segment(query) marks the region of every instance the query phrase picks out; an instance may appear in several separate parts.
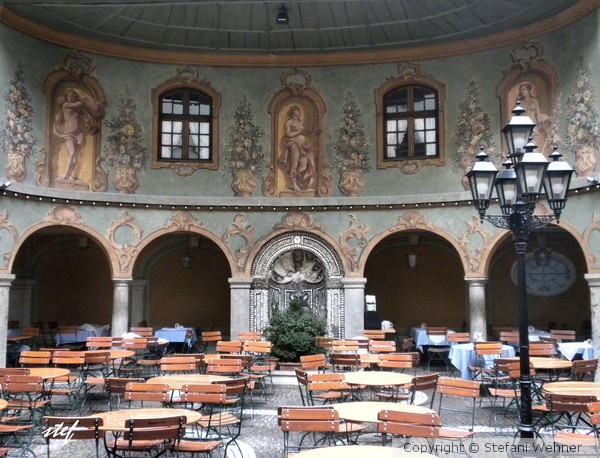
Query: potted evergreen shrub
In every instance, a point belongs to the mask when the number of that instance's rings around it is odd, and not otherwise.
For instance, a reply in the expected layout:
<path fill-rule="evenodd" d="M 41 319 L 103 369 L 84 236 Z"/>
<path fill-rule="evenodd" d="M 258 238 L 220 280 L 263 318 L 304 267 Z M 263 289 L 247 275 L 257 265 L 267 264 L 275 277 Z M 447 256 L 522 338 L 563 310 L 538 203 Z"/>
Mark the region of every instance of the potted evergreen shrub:
<path fill-rule="evenodd" d="M 264 331 L 264 335 L 273 345 L 273 355 L 279 359 L 280 363 L 298 363 L 301 356 L 318 353 L 323 350 L 316 346 L 316 337 L 326 335 L 326 321 L 311 314 L 307 301 L 300 299 L 293 299 L 289 304 L 287 310 L 279 311 L 276 304 L 269 325 Z"/>

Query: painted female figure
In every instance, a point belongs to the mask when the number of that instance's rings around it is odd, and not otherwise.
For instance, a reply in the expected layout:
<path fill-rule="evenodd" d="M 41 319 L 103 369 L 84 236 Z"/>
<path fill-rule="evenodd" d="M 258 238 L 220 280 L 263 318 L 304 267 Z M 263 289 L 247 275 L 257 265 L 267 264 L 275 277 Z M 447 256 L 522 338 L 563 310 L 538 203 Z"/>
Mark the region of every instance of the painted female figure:
<path fill-rule="evenodd" d="M 306 132 L 301 119 L 301 108 L 297 105 L 292 105 L 287 112 L 287 120 L 285 124 L 285 133 L 280 140 L 280 146 L 282 152 L 278 159 L 279 166 L 285 171 L 288 183 L 288 188 L 296 192 L 296 193 L 313 188 L 314 184 L 315 170 L 315 163 L 313 155 L 305 136 Z"/>

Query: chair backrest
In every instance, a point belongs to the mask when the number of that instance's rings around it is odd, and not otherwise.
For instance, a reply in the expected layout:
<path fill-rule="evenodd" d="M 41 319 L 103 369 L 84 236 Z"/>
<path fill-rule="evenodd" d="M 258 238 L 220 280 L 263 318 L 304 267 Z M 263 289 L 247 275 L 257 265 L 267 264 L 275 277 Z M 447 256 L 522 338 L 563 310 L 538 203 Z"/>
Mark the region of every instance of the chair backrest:
<path fill-rule="evenodd" d="M 498 339 L 500 342 L 507 343 L 519 343 L 520 339 L 519 332 L 510 330 L 512 331 L 501 331 L 499 334 Z"/>
<path fill-rule="evenodd" d="M 176 442 L 182 437 L 187 420 L 185 416 L 174 416 L 172 417 L 142 419 L 130 419 L 126 421 L 125 426 L 126 429 L 123 434 L 123 439 L 129 443 L 129 448 L 133 447 L 134 441 L 142 441 L 171 440 Z"/>
<path fill-rule="evenodd" d="M 123 338 L 121 342 L 121 348 L 126 349 L 137 350 L 141 350 L 149 348 L 149 343 L 148 338 L 142 337 L 138 338 Z"/>
<path fill-rule="evenodd" d="M 402 344 L 400 350 L 403 352 L 410 352 L 415 350 L 416 348 L 416 344 L 413 338 L 412 337 L 408 337 L 403 339 Z"/>
<path fill-rule="evenodd" d="M 396 342 L 389 340 L 369 340 L 368 348 L 369 352 L 374 353 L 391 353 L 396 351 Z"/>
<path fill-rule="evenodd" d="M 243 347 L 244 352 L 249 354 L 260 355 L 269 355 L 272 351 L 272 341 L 245 341 Z"/>
<path fill-rule="evenodd" d="M 317 336 L 315 339 L 315 343 L 318 348 L 321 348 L 327 351 L 330 350 L 334 339 L 329 337 L 321 336 Z"/>
<path fill-rule="evenodd" d="M 152 327 L 130 327 L 130 332 L 138 335 L 141 337 L 152 337 L 154 336 L 154 332 Z"/>
<path fill-rule="evenodd" d="M 125 393 L 127 384 L 130 383 L 143 383 L 146 381 L 142 378 L 125 378 L 113 377 L 109 377 L 104 379 L 105 385 L 105 390 L 110 394 L 116 395 Z"/>
<path fill-rule="evenodd" d="M 191 385 L 187 384 L 182 386 L 180 393 L 180 403 L 201 404 L 205 405 L 210 404 L 214 406 L 223 404 L 226 400 L 227 396 L 227 388 L 225 384 L 203 384 Z"/>
<path fill-rule="evenodd" d="M 597 369 L 598 365 L 598 359 L 591 359 L 589 360 L 574 360 L 571 371 L 572 376 L 576 380 L 582 380 L 587 374 L 593 379 Z"/>
<path fill-rule="evenodd" d="M 379 355 L 378 366 L 379 368 L 400 369 L 415 368 L 419 364 L 420 358 L 420 354 L 417 352 L 407 352 L 405 353 L 383 353 Z"/>
<path fill-rule="evenodd" d="M 427 327 L 426 330 L 426 334 L 429 336 L 433 335 L 436 336 L 446 335 L 449 328 L 445 327 Z"/>
<path fill-rule="evenodd" d="M 492 335 L 494 339 L 501 340 L 500 338 L 500 334 L 504 332 L 512 333 L 515 332 L 515 327 L 505 326 L 496 326 L 492 327 Z"/>
<path fill-rule="evenodd" d="M 2 378 L 2 391 L 6 394 L 25 394 L 30 401 L 38 398 L 35 396 L 29 396 L 33 393 L 43 393 L 43 379 L 40 377 L 28 375 L 7 375 Z"/>
<path fill-rule="evenodd" d="M 29 369 L 27 368 L 14 368 L 10 367 L 12 368 L 0 368 L 0 377 L 4 377 L 10 375 L 29 375 L 30 373 Z"/>
<path fill-rule="evenodd" d="M 335 340 L 332 342 L 331 351 L 334 352 L 358 352 L 359 348 L 359 342 L 356 340 Z"/>
<path fill-rule="evenodd" d="M 289 406 L 280 406 L 278 409 L 278 423 L 282 431 L 319 432 L 335 432 L 339 430 L 340 421 L 338 413 L 330 406 L 303 407 Z"/>
<path fill-rule="evenodd" d="M 47 351 L 21 351 L 19 358 L 19 363 L 23 366 L 32 366 L 37 365 L 46 366 L 50 364 L 51 358 L 51 352 Z"/>
<path fill-rule="evenodd" d="M 502 342 L 487 341 L 485 342 L 475 342 L 474 349 L 477 355 L 502 355 Z"/>
<path fill-rule="evenodd" d="M 239 374 L 243 371 L 244 367 L 241 359 L 237 358 L 223 358 L 221 359 L 215 359 L 209 360 L 206 369 L 206 373 L 211 374 L 224 374 L 235 375 Z"/>
<path fill-rule="evenodd" d="M 407 436 L 426 438 L 436 438 L 440 436 L 440 420 L 438 414 L 434 412 L 427 413 L 402 412 L 387 410 L 382 410 L 378 415 L 377 432 L 384 434 L 393 434 Z"/>
<path fill-rule="evenodd" d="M 86 338 L 86 348 L 106 348 L 117 347 L 121 345 L 122 340 L 120 337 L 102 336 L 90 336 Z"/>
<path fill-rule="evenodd" d="M 222 338 L 221 331 L 205 331 L 201 333 L 201 340 L 204 342 L 217 342 L 221 340 L 222 340 Z"/>
<path fill-rule="evenodd" d="M 85 352 L 81 351 L 68 351 L 64 352 L 58 351 L 52 354 L 52 364 L 57 366 L 70 367 L 75 366 L 82 367 L 85 363 Z"/>
<path fill-rule="evenodd" d="M 242 341 L 229 341 L 219 340 L 216 345 L 216 349 L 217 353 L 241 353 L 242 347 Z"/>
<path fill-rule="evenodd" d="M 413 391 L 421 391 L 436 390 L 438 382 L 440 378 L 438 373 L 434 373 L 432 374 L 428 374 L 418 375 L 414 377 L 411 383 Z"/>
<path fill-rule="evenodd" d="M 167 356 L 160 359 L 160 368 L 161 372 L 196 372 L 198 368 L 197 358 L 193 356 Z"/>
<path fill-rule="evenodd" d="M 471 340 L 471 336 L 469 332 L 456 332 L 454 333 L 447 333 L 446 336 L 446 341 L 456 343 L 461 342 L 470 342 Z"/>
<path fill-rule="evenodd" d="M 557 351 L 556 344 L 551 342 L 530 342 L 529 346 L 529 350 L 530 356 L 548 356 L 553 357 L 557 355 Z"/>
<path fill-rule="evenodd" d="M 471 398 L 480 398 L 480 390 L 481 382 L 470 380 L 465 380 L 446 377 L 439 377 L 436 388 L 436 392 L 442 395 L 450 395 Z"/>
<path fill-rule="evenodd" d="M 104 424 L 102 418 L 96 417 L 70 417 L 44 416 L 41 421 L 41 425 L 44 431 L 42 435 L 48 442 L 52 439 L 59 439 L 63 440 L 67 439 L 65 436 L 52 434 L 55 428 L 68 429 L 68 440 L 76 440 L 99 439 L 104 437 L 105 431 L 99 428 Z"/>
<path fill-rule="evenodd" d="M 596 396 L 592 395 L 568 395 L 553 393 L 547 393 L 546 398 L 548 408 L 552 412 L 590 412 L 590 404 L 598 400 Z"/>
<path fill-rule="evenodd" d="M 575 341 L 576 339 L 576 331 L 574 330 L 551 330 L 550 333 L 552 338 L 556 338 L 559 342 L 564 341 Z"/>
<path fill-rule="evenodd" d="M 146 401 L 151 402 L 159 402 L 165 404 L 170 400 L 170 388 L 168 384 L 142 383 L 130 382 L 125 386 L 124 400 L 129 402 L 136 401 L 141 401 L 142 403 Z"/>
<path fill-rule="evenodd" d="M 332 366 L 336 369 L 340 369 L 344 368 L 355 369 L 361 367 L 360 355 L 357 353 L 332 353 L 330 358 Z"/>
<path fill-rule="evenodd" d="M 316 354 L 312 355 L 305 355 L 300 357 L 300 366 L 303 371 L 316 370 L 324 370 L 327 366 L 327 358 L 325 354 Z"/>
<path fill-rule="evenodd" d="M 363 330 L 362 333 L 363 336 L 366 337 L 371 340 L 384 340 L 385 338 L 385 331 L 383 330 Z"/>
<path fill-rule="evenodd" d="M 310 398 L 308 394 L 307 388 L 308 384 L 308 374 L 306 371 L 296 368 L 295 373 L 301 398 L 302 405 L 310 405 Z"/>
<path fill-rule="evenodd" d="M 109 361 L 110 352 L 101 350 L 93 350 L 84 352 L 84 360 L 85 364 L 89 365 L 93 364 L 95 365 L 102 364 L 108 366 L 110 359 Z"/>
<path fill-rule="evenodd" d="M 262 333 L 259 331 L 240 331 L 238 334 L 238 340 L 243 342 L 246 341 L 258 341 L 262 339 Z"/>

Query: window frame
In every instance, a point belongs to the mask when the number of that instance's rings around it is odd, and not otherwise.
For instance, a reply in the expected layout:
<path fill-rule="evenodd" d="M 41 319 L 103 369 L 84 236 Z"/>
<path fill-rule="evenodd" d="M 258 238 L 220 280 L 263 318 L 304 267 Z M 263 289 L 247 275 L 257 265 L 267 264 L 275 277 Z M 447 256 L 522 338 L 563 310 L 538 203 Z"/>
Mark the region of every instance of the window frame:
<path fill-rule="evenodd" d="M 424 166 L 429 165 L 440 166 L 445 165 L 445 122 L 444 109 L 446 97 L 446 85 L 417 71 L 388 80 L 375 91 L 377 115 L 377 165 L 378 169 L 392 168 L 400 168 L 404 173 L 411 174 L 416 173 Z M 437 112 L 435 116 L 437 123 L 436 135 L 437 141 L 437 156 L 416 155 L 414 144 L 414 120 L 418 117 L 433 117 L 425 114 L 432 113 L 433 110 L 409 111 L 400 115 L 389 115 L 386 111 L 385 101 L 393 92 L 408 88 L 409 98 L 407 102 L 412 102 L 411 95 L 414 89 L 424 89 L 437 93 Z M 409 137 L 408 156 L 392 158 L 388 158 L 386 153 L 387 147 L 387 121 L 391 119 L 404 119 L 408 121 L 407 132 L 413 132 Z"/>
<path fill-rule="evenodd" d="M 194 80 L 185 80 L 175 79 L 171 80 L 152 90 L 153 118 L 153 136 L 152 140 L 153 150 L 152 168 L 171 168 L 179 175 L 185 176 L 190 175 L 196 170 L 202 169 L 217 170 L 219 154 L 219 113 L 221 101 L 221 95 L 205 82 Z M 177 158 L 173 159 L 160 157 L 162 145 L 162 121 L 166 119 L 181 120 L 185 123 L 181 133 L 183 140 L 183 147 L 189 147 L 189 123 L 194 119 L 204 123 L 208 118 L 210 123 L 209 132 L 209 153 L 210 159 L 185 158 L 189 153 L 189 149 L 183 154 L 184 158 Z M 164 97 L 178 91 L 183 91 L 186 102 L 183 114 L 162 114 L 162 104 Z M 206 98 L 211 100 L 211 113 L 207 115 L 190 115 L 188 110 L 189 106 L 189 97 L 191 93 L 199 94 L 200 98 Z"/>

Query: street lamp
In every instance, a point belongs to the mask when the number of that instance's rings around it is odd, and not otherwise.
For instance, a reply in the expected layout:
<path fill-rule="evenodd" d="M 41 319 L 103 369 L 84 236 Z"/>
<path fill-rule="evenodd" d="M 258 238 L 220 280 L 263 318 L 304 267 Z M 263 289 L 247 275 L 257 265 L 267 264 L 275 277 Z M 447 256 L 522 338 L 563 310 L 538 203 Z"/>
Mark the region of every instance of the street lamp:
<path fill-rule="evenodd" d="M 531 232 L 542 228 L 554 220 L 559 221 L 561 213 L 565 206 L 569 186 L 573 170 L 566 161 L 559 161 L 562 156 L 555 147 L 549 163 L 543 154 L 533 152 L 537 148 L 531 137 L 535 123 L 525 114 L 525 110 L 518 104 L 512 111 L 513 115 L 508 125 L 502 130 L 509 150 L 509 159 L 503 164 L 505 168 L 498 172 L 493 164 L 485 160 L 489 157 L 483 149 L 476 155 L 477 161 L 467 175 L 475 206 L 479 214 L 481 221 L 486 220 L 496 227 L 511 230 L 516 251 L 519 300 L 520 389 L 521 395 L 519 432 L 522 439 L 533 438 L 535 430 L 532 423 L 532 406 L 528 325 L 528 315 L 525 254 L 528 239 Z M 543 186 L 550 207 L 555 215 L 534 215 L 535 207 L 542 193 Z M 494 188 L 495 187 L 502 215 L 486 215 Z"/>

